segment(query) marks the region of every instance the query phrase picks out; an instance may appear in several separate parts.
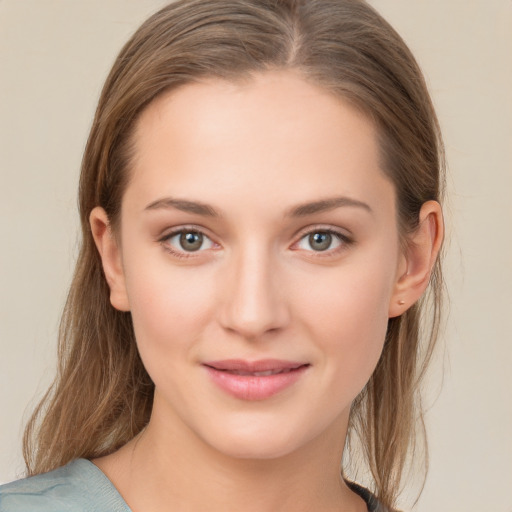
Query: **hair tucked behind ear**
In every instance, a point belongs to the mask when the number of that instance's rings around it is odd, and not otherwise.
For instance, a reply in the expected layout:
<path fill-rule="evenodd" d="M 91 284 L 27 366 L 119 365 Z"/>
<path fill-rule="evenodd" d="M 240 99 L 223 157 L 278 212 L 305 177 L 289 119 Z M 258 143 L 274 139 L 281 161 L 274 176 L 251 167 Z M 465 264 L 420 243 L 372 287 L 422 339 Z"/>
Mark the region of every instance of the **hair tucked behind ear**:
<path fill-rule="evenodd" d="M 351 0 L 180 0 L 166 7 L 146 21 L 123 48 L 112 68 L 101 95 L 82 162 L 79 196 L 82 236 L 82 245 L 60 329 L 58 377 L 35 412 L 25 432 L 24 451 L 29 475 L 47 471 L 78 457 L 92 458 L 110 453 L 139 433 L 149 421 L 154 387 L 137 353 L 130 313 L 119 312 L 110 305 L 108 289 L 89 227 L 89 213 L 98 204 L 107 211 L 113 230 L 117 229 L 122 196 L 129 178 L 133 128 L 141 111 L 159 94 L 205 77 L 217 77 L 229 80 L 250 79 L 251 74 L 271 69 L 293 70 L 306 79 L 353 103 L 374 121 L 380 137 L 381 167 L 396 187 L 399 228 L 404 242 L 417 225 L 420 209 L 424 201 L 441 199 L 444 171 L 443 149 L 438 124 L 422 74 L 408 48 L 394 30 L 365 1 Z M 416 425 L 423 425 L 419 386 L 437 337 L 441 307 L 442 282 L 439 260 L 432 274 L 429 296 L 399 317 L 390 319 L 382 357 L 369 383 L 352 406 L 349 450 L 357 436 L 374 482 L 373 488 L 383 503 L 391 507 L 396 501 L 408 456 L 414 452 Z"/>

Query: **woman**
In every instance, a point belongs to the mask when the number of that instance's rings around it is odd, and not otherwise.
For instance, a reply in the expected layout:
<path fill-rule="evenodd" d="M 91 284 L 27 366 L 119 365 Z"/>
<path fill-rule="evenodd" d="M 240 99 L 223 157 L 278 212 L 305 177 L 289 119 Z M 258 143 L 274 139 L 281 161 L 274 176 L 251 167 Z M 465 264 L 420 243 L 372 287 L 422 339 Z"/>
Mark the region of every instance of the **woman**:
<path fill-rule="evenodd" d="M 396 506 L 404 469 L 415 446 L 415 428 L 422 425 L 418 386 L 436 339 L 441 297 L 440 249 L 443 236 L 442 210 L 443 154 L 438 125 L 422 75 L 407 47 L 393 29 L 366 3 L 352 0 L 183 0 L 171 4 L 145 22 L 120 53 L 104 86 L 84 156 L 80 185 L 80 209 L 83 243 L 62 322 L 58 377 L 26 428 L 25 451 L 29 478 L 0 488 L 0 510 L 199 510 L 386 510 Z M 349 480 L 369 468 L 373 494 Z M 426 290 L 432 299 L 428 312 L 423 303 Z"/>

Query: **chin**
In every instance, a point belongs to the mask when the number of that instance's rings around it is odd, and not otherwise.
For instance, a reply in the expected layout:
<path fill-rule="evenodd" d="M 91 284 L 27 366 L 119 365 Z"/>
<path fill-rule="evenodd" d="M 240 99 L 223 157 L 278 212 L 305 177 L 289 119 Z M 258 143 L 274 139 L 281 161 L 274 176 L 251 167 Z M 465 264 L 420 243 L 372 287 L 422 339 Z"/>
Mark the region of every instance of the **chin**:
<path fill-rule="evenodd" d="M 255 422 L 247 423 L 243 426 L 239 425 L 234 428 L 230 428 L 223 425 L 220 431 L 211 429 L 203 440 L 219 452 L 229 457 L 236 459 L 267 460 L 284 457 L 298 450 L 310 442 L 315 435 L 313 433 L 292 431 L 284 425 L 262 425 Z"/>
<path fill-rule="evenodd" d="M 219 449 L 224 455 L 234 459 L 247 460 L 270 460 L 284 457 L 295 451 L 297 447 L 287 443 L 286 444 L 273 442 L 265 440 L 258 441 L 252 440 L 236 440 L 236 441 L 225 446 L 220 446 Z"/>

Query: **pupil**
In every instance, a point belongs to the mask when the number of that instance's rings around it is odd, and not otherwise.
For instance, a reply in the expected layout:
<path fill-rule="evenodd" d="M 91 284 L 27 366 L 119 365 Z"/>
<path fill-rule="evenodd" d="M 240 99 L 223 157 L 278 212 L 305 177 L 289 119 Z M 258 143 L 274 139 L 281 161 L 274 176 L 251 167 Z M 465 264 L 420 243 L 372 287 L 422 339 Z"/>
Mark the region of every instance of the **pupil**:
<path fill-rule="evenodd" d="M 198 233 L 190 232 L 182 233 L 180 237 L 180 244 L 184 249 L 192 251 L 196 251 L 201 247 L 202 243 L 202 234 Z"/>
<path fill-rule="evenodd" d="M 310 243 L 313 248 L 317 250 L 322 251 L 328 249 L 331 244 L 332 239 L 332 235 L 329 233 L 315 233 L 310 236 Z"/>

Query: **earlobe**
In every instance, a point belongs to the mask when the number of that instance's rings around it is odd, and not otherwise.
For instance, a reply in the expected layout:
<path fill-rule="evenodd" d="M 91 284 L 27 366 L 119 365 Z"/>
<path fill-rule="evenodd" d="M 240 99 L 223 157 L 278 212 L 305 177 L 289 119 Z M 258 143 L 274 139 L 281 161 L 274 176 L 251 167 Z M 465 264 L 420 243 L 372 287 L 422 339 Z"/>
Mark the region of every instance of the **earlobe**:
<path fill-rule="evenodd" d="M 421 206 L 419 224 L 414 233 L 409 238 L 408 250 L 404 256 L 404 260 L 398 273 L 394 291 L 389 306 L 389 318 L 395 317 L 402 314 L 420 298 L 428 286 L 432 270 L 439 254 L 444 236 L 444 226 L 441 207 L 437 201 L 427 201 Z"/>
<path fill-rule="evenodd" d="M 93 237 L 102 262 L 104 273 L 110 289 L 110 301 L 113 307 L 121 311 L 129 311 L 130 309 L 126 288 L 120 248 L 111 230 L 109 219 L 104 209 L 100 207 L 95 207 L 90 213 L 89 220 Z"/>

